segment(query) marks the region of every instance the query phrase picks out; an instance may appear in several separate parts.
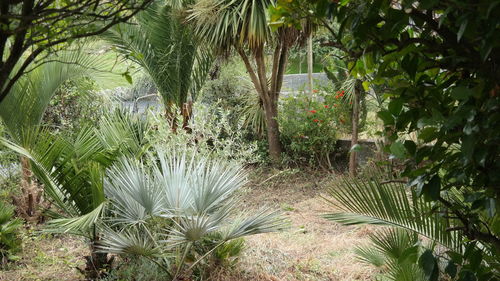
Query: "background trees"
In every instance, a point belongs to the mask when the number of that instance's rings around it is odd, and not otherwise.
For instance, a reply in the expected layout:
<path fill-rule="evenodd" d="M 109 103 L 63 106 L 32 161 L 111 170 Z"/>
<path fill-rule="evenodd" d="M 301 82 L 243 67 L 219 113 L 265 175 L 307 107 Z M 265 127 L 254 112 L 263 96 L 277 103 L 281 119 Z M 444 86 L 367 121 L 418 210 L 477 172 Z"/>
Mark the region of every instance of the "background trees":
<path fill-rule="evenodd" d="M 261 100 L 266 114 L 267 130 L 267 138 L 269 146 L 269 155 L 275 161 L 279 161 L 282 148 L 280 142 L 278 120 L 278 99 L 281 89 L 290 47 L 299 39 L 300 33 L 294 28 L 284 27 L 274 31 L 268 26 L 266 13 L 269 6 L 273 5 L 274 1 L 267 0 L 255 1 L 204 0 L 196 3 L 190 11 L 188 19 L 193 26 L 195 33 L 215 48 L 219 54 L 228 54 L 232 51 L 236 51 L 243 61 L 248 73 Z M 266 48 L 273 49 L 272 63 L 266 62 Z M 269 69 L 271 74 L 268 76 Z"/>
<path fill-rule="evenodd" d="M 126 21 L 140 10 L 145 8 L 152 0 L 139 1 L 131 0 L 116 0 L 103 2 L 98 0 L 84 1 L 65 1 L 61 2 L 50 0 L 23 0 L 21 1 L 2 1 L 0 8 L 0 23 L 2 27 L 0 31 L 0 103 L 6 97 L 19 78 L 44 61 L 42 58 L 70 44 L 76 39 L 93 36 L 101 33 L 118 23 Z"/>

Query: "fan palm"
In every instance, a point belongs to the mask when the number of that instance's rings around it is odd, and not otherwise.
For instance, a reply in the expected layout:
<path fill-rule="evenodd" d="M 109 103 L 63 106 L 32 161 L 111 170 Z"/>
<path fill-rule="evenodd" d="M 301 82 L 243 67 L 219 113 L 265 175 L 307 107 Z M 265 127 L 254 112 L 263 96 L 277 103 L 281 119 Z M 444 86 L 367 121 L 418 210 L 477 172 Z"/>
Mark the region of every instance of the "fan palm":
<path fill-rule="evenodd" d="M 274 212 L 260 211 L 250 216 L 243 217 L 236 214 L 237 205 L 236 192 L 245 182 L 245 175 L 241 168 L 221 160 L 210 160 L 204 157 L 189 158 L 183 153 L 166 154 L 158 149 L 155 154 L 144 162 L 129 158 L 123 159 L 109 170 L 105 183 L 106 193 L 111 202 L 113 216 L 109 218 L 102 245 L 103 251 L 119 254 L 130 254 L 142 256 L 156 261 L 175 279 L 175 275 L 164 261 L 171 261 L 170 257 L 175 253 L 181 253 L 176 267 L 179 274 L 187 258 L 197 261 L 191 263 L 190 269 L 220 246 L 228 241 L 249 235 L 274 231 L 284 227 L 284 221 Z M 207 239 L 214 246 L 201 252 L 196 251 Z"/>
<path fill-rule="evenodd" d="M 240 55 L 262 102 L 266 117 L 267 127 L 267 135 L 270 156 L 274 161 L 279 160 L 281 149 L 279 138 L 279 128 L 277 120 L 278 110 L 278 99 L 283 80 L 289 49 L 297 40 L 299 34 L 295 29 L 286 27 L 273 32 L 267 23 L 267 10 L 270 6 L 275 4 L 275 0 L 245 0 L 241 1 L 227 0 L 201 0 L 196 3 L 189 12 L 188 20 L 193 23 L 195 33 L 206 41 L 220 53 L 227 54 L 234 50 Z M 270 77 L 267 76 L 265 46 L 273 46 L 274 50 Z M 252 64 L 249 54 L 256 64 Z"/>
<path fill-rule="evenodd" d="M 182 22 L 180 7 L 180 3 L 171 6 L 162 4 L 160 1 L 156 1 L 145 10 L 135 16 L 132 23 L 119 24 L 102 35 L 103 39 L 109 42 L 121 53 L 138 65 L 149 75 L 156 86 L 167 113 L 173 121 L 173 128 L 175 128 L 175 114 L 173 106 L 183 109 L 184 125 L 187 125 L 187 120 L 192 111 L 187 102 L 190 95 L 194 99 L 202 86 L 213 62 L 213 57 L 207 49 L 200 45 L 188 26 Z"/>
<path fill-rule="evenodd" d="M 55 95 L 57 90 L 68 80 L 75 80 L 85 77 L 91 77 L 95 79 L 109 79 L 113 76 L 110 72 L 106 72 L 109 66 L 108 62 L 100 56 L 86 52 L 83 48 L 68 50 L 60 52 L 56 55 L 52 55 L 46 58 L 47 62 L 37 68 L 33 69 L 19 79 L 13 87 L 10 94 L 0 103 L 0 117 L 5 125 L 10 138 L 18 145 L 26 149 L 31 148 L 39 138 L 40 124 L 51 98 Z M 41 190 L 33 180 L 29 161 L 25 157 L 21 157 L 22 176 L 21 187 L 23 196 L 16 198 L 17 213 L 29 221 L 35 221 L 40 219 L 39 205 L 42 199 Z M 88 47 L 88 43 L 83 45 Z"/>

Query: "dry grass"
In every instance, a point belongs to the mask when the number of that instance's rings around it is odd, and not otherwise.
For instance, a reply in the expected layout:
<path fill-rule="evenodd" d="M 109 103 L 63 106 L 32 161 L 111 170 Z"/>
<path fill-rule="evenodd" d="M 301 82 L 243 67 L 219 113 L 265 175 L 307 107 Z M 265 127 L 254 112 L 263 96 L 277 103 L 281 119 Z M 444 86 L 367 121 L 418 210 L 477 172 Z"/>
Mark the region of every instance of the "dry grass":
<path fill-rule="evenodd" d="M 210 280 L 225 281 L 241 281 L 260 280 L 264 281 L 307 280 L 339 280 L 343 281 L 354 280 L 370 280 L 374 272 L 372 268 L 357 261 L 352 252 L 354 247 L 368 242 L 367 236 L 372 230 L 368 227 L 347 227 L 325 220 L 319 216 L 332 210 L 321 196 L 325 188 L 336 177 L 332 174 L 310 171 L 287 170 L 283 171 L 274 170 L 266 171 L 258 170 L 251 173 L 250 181 L 243 194 L 243 207 L 253 211 L 264 206 L 282 209 L 291 221 L 291 227 L 284 232 L 258 235 L 247 239 L 245 249 L 239 263 L 233 268 L 221 270 L 212 274 Z M 39 237 L 34 235 L 25 244 L 22 259 L 10 269 L 0 273 L 0 281 L 10 280 L 84 280 L 74 267 L 83 267 L 84 261 L 83 256 L 88 255 L 88 249 L 82 239 L 67 236 L 61 237 Z"/>
<path fill-rule="evenodd" d="M 83 256 L 88 255 L 89 251 L 83 239 L 78 237 L 64 236 L 40 235 L 40 233 L 31 233 L 24 239 L 23 252 L 20 260 L 5 270 L 0 273 L 0 280 L 3 281 L 47 281 L 51 280 L 64 281 L 69 281 L 82 280 L 82 276 L 75 267 L 83 268 L 85 263 Z"/>
<path fill-rule="evenodd" d="M 249 208 L 258 208 L 264 205 L 282 209 L 291 221 L 291 227 L 286 232 L 259 235 L 248 238 L 243 256 L 237 268 L 215 274 L 211 279 L 225 281 L 240 280 L 370 280 L 374 272 L 372 268 L 356 260 L 352 252 L 354 247 L 368 242 L 367 236 L 372 230 L 368 227 L 347 227 L 322 219 L 320 215 L 333 210 L 321 196 L 326 186 L 334 179 L 334 175 L 317 172 L 303 172 L 286 171 L 276 175 L 276 171 L 254 173 L 245 195 L 245 205 Z"/>

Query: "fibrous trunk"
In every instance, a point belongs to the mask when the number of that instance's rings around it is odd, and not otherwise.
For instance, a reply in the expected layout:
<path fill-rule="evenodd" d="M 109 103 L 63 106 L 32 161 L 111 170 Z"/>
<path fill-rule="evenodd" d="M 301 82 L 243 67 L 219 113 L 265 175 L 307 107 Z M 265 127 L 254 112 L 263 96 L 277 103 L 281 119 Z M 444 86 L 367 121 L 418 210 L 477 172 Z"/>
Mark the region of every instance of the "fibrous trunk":
<path fill-rule="evenodd" d="M 43 200 L 43 189 L 33 177 L 30 163 L 28 158 L 24 157 L 20 158 L 21 169 L 22 169 L 20 186 L 21 188 L 21 194 L 13 197 L 13 201 L 16 208 L 16 214 L 30 223 L 39 223 L 43 221 L 42 209 L 49 207 Z"/>

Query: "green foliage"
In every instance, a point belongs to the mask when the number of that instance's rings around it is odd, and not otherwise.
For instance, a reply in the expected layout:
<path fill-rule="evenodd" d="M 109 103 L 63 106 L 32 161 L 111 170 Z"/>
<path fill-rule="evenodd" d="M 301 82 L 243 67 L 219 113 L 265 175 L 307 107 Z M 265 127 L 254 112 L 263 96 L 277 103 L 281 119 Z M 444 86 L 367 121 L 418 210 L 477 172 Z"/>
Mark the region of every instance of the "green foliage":
<path fill-rule="evenodd" d="M 83 78 L 76 81 L 67 81 L 59 87 L 54 96 L 51 98 L 42 120 L 43 125 L 55 131 L 61 131 L 73 133 L 78 131 L 78 129 L 90 124 L 97 125 L 98 121 L 102 115 L 106 113 L 112 103 L 110 99 L 103 94 L 97 93 L 97 85 L 90 78 Z"/>
<path fill-rule="evenodd" d="M 425 276 L 424 280 L 438 280 L 438 276 L 451 275 L 448 271 L 438 270 L 438 265 L 447 262 L 450 270 L 458 268 L 480 280 L 496 280 L 498 273 L 495 252 L 476 243 L 469 243 L 460 232 L 449 232 L 461 224 L 460 219 L 451 216 L 452 212 L 448 209 L 419 197 L 415 188 L 406 189 L 403 183 L 399 180 L 391 179 L 383 181 L 378 173 L 373 174 L 365 179 L 359 179 L 344 177 L 329 189 L 329 194 L 334 199 L 330 202 L 340 211 L 324 216 L 327 218 L 347 225 L 360 224 L 370 224 L 395 227 L 427 238 L 433 243 L 438 244 L 436 248 L 432 247 L 422 254 L 419 251 L 418 268 L 414 258 L 414 245 L 405 249 L 400 246 L 396 256 L 400 259 L 407 260 L 411 265 L 399 267 L 389 267 L 388 274 L 392 275 L 393 280 L 412 280 L 413 273 L 419 275 L 421 270 Z M 383 266 L 383 256 L 387 256 L 388 249 L 381 248 L 380 244 L 390 238 L 394 240 L 402 239 L 396 231 L 388 236 L 373 237 L 377 249 L 361 248 L 357 251 L 364 260 L 378 266 Z M 455 191 L 455 195 L 445 198 L 453 202 L 460 203 L 460 199 L 455 196 L 460 193 Z"/>
<path fill-rule="evenodd" d="M 0 42 L 0 103 L 10 94 L 14 86 L 22 77 L 36 69 L 46 62 L 47 55 L 57 57 L 56 53 L 75 44 L 78 39 L 94 36 L 100 34 L 114 25 L 126 21 L 136 13 L 149 5 L 153 0 L 115 0 L 103 2 L 90 1 L 66 0 L 64 1 L 53 1 L 41 3 L 37 1 L 3 1 L 1 13 L 3 19 L 1 25 L 2 34 Z"/>
<path fill-rule="evenodd" d="M 243 129 L 248 130 L 248 139 L 264 139 L 266 131 L 266 124 L 265 115 L 261 100 L 248 79 L 244 77 L 246 74 L 238 70 L 233 63 L 228 63 L 222 67 L 219 77 L 214 80 L 208 80 L 203 89 L 203 95 L 200 102 L 213 107 L 219 107 L 223 110 L 230 112 L 228 117 L 235 126 L 235 130 L 240 121 L 243 121 Z"/>
<path fill-rule="evenodd" d="M 278 119 L 281 130 L 282 142 L 289 157 L 295 161 L 330 168 L 332 164 L 329 159 L 335 148 L 335 143 L 339 136 L 348 129 L 350 117 L 348 108 L 342 100 L 344 97 L 344 91 L 339 91 L 335 94 L 324 91 L 314 90 L 317 92 L 312 97 L 310 94 L 302 93 L 283 98 Z"/>
<path fill-rule="evenodd" d="M 245 164 L 258 163 L 262 161 L 261 157 L 255 153 L 258 148 L 257 141 L 247 139 L 247 129 L 245 128 L 243 119 L 234 119 L 234 111 L 223 109 L 224 105 L 220 105 L 221 101 L 209 105 L 198 103 L 193 104 L 193 115 L 190 121 L 189 126 L 191 132 L 180 130 L 176 132 L 172 132 L 171 127 L 164 120 L 162 115 L 152 113 L 148 117 L 153 127 L 157 128 L 157 132 L 149 135 L 152 145 L 167 148 L 171 150 L 186 150 L 193 154 L 212 155 L 210 157 L 230 160 Z"/>
<path fill-rule="evenodd" d="M 157 264 L 147 259 L 143 258 L 138 258 L 134 256 L 124 257 L 123 260 L 118 261 L 119 264 L 114 268 L 111 271 L 107 277 L 98 280 L 105 281 L 119 281 L 130 280 L 133 276 L 133 280 L 140 281 L 147 281 L 168 280 L 169 276 L 164 272 L 161 269 Z"/>
<path fill-rule="evenodd" d="M 148 149 L 145 135 L 148 128 L 146 121 L 122 112 L 117 111 L 103 117 L 97 129 L 89 127 L 84 127 L 74 136 L 68 136 L 64 134 L 55 134 L 44 131 L 40 132 L 32 146 L 26 149 L 5 139 L 2 140 L 3 145 L 25 157 L 31 160 L 33 173 L 44 185 L 45 194 L 50 198 L 59 211 L 50 214 L 58 219 L 48 222 L 48 231 L 57 232 L 66 232 L 85 236 L 95 240 L 94 226 L 103 213 L 105 198 L 103 187 L 103 180 L 106 168 L 123 155 L 140 156 Z"/>
<path fill-rule="evenodd" d="M 379 231 L 370 235 L 371 245 L 363 247 L 357 247 L 355 253 L 361 261 L 374 265 L 382 271 L 382 276 L 378 276 L 377 280 L 385 280 L 404 281 L 431 280 L 425 276 L 424 269 L 419 266 L 419 261 L 424 259 L 427 252 L 421 241 L 416 234 L 400 229 L 389 229 L 391 230 Z M 437 263 L 431 263 L 432 267 L 438 272 Z"/>
<path fill-rule="evenodd" d="M 182 272 L 188 272 L 225 243 L 249 235 L 276 231 L 285 225 L 283 219 L 275 212 L 259 211 L 252 215 L 238 215 L 238 203 L 236 193 L 245 182 L 245 174 L 239 165 L 220 159 L 210 159 L 202 156 L 196 157 L 186 156 L 185 152 L 172 150 L 165 151 L 158 149 L 144 161 L 138 161 L 133 158 L 124 158 L 109 170 L 105 182 L 105 191 L 111 202 L 112 216 L 107 219 L 108 226 L 103 229 L 104 236 L 100 246 L 103 251 L 117 254 L 142 256 L 155 261 L 174 279 Z M 229 255 L 234 250 L 222 251 L 218 254 Z M 207 240 L 213 245 L 207 250 Z"/>
<path fill-rule="evenodd" d="M 133 24 L 121 24 L 114 27 L 103 34 L 102 38 L 112 44 L 114 49 L 141 67 L 144 72 L 151 77 L 159 93 L 166 108 L 176 105 L 179 109 L 190 98 L 195 99 L 204 82 L 213 61 L 213 57 L 207 49 L 200 45 L 190 29 L 182 20 L 179 15 L 183 10 L 162 3 L 162 1 L 156 1 L 145 10 L 133 17 Z"/>
<path fill-rule="evenodd" d="M 498 109 L 500 105 L 498 77 L 500 77 L 500 39 L 497 35 L 500 30 L 500 1 L 422 1 L 408 0 L 395 5 L 390 1 L 381 0 L 365 1 L 333 1 L 321 0 L 308 2 L 298 0 L 294 1 L 282 1 L 280 8 L 273 11 L 274 20 L 295 23 L 305 16 L 304 7 L 313 12 L 307 16 L 323 22 L 333 21 L 340 25 L 339 31 L 330 30 L 336 39 L 336 44 L 356 59 L 348 64 L 353 75 L 373 74 L 373 84 L 387 83 L 390 89 L 385 97 L 389 100 L 388 109 L 379 111 L 379 116 L 384 122 L 386 135 L 389 141 L 387 149 L 396 158 L 405 159 L 405 169 L 403 176 L 408 177 L 411 186 L 415 186 L 418 194 L 437 205 L 448 209 L 459 221 L 457 227 L 469 241 L 478 241 L 494 258 L 487 261 L 492 273 L 498 274 L 497 267 L 500 248 L 500 215 L 497 211 L 500 200 L 498 190 L 500 183 L 500 152 L 497 144 L 500 137 Z M 463 268 L 458 280 L 489 280 L 481 268 L 470 269 Z M 482 257 L 474 257 L 472 251 L 465 253 L 464 259 L 481 261 Z M 417 139 L 410 140 L 407 135 L 416 135 Z"/>
<path fill-rule="evenodd" d="M 13 208 L 7 205 L 0 201 L 0 266 L 2 266 L 7 262 L 15 257 L 14 255 L 21 250 L 22 241 L 19 234 L 19 230 L 22 225 L 21 220 L 12 218 L 14 215 Z"/>
<path fill-rule="evenodd" d="M 68 50 L 59 53 L 57 57 L 54 55 L 46 58 L 46 63 L 37 68 L 20 78 L 11 90 L 10 94 L 0 103 L 0 115 L 11 138 L 17 143 L 28 148 L 35 139 L 44 114 L 52 98 L 64 84 L 71 80 L 75 81 L 87 77 L 94 79 L 109 79 L 115 76 L 105 71 L 109 62 L 102 57 L 96 54 L 90 54 L 81 47 L 74 50 Z"/>

